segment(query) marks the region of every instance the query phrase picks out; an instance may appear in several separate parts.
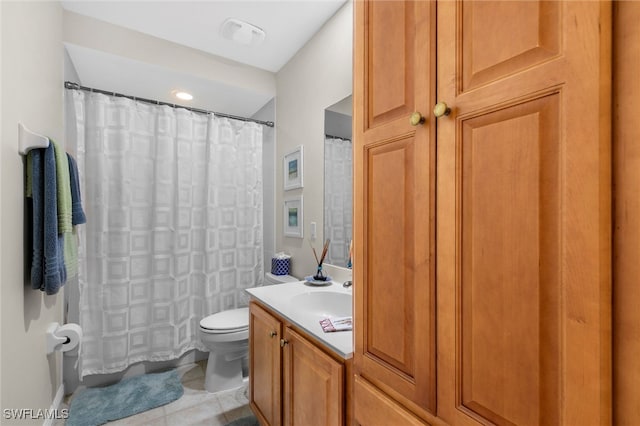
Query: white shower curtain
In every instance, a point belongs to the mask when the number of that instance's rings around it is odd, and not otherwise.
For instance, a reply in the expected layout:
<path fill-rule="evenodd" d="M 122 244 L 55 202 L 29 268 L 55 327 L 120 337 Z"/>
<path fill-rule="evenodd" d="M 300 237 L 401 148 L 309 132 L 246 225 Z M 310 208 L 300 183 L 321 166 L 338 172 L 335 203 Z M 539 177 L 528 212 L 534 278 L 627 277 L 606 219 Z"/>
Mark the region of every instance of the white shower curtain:
<path fill-rule="evenodd" d="M 352 185 L 353 163 L 352 144 L 350 140 L 327 136 L 325 140 L 325 157 L 324 162 L 325 168 L 324 211 L 324 236 L 331 239 L 330 246 L 325 262 L 343 267 L 347 266 L 349 244 L 352 238 L 352 227 L 353 190 Z"/>
<path fill-rule="evenodd" d="M 81 228 L 79 252 L 80 324 L 84 332 L 80 355 L 81 375 L 117 372 L 138 361 L 158 361 L 174 359 L 194 348 L 205 350 L 198 338 L 199 321 L 206 315 L 248 304 L 242 289 L 261 284 L 263 275 L 262 214 L 262 125 L 193 113 L 183 109 L 152 105 L 124 98 L 73 90 L 72 94 L 77 144 L 77 157 L 87 224 Z"/>

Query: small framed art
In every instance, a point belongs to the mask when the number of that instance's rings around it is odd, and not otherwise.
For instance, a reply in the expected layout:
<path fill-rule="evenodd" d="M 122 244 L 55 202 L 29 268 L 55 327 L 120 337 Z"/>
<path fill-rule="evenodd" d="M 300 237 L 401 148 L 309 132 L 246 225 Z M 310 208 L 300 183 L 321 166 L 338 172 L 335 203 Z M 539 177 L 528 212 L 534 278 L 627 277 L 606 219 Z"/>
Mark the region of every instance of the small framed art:
<path fill-rule="evenodd" d="M 303 238 L 303 195 L 295 197 L 284 199 L 284 235 L 287 237 Z"/>
<path fill-rule="evenodd" d="M 303 187 L 303 146 L 301 145 L 294 150 L 284 155 L 284 190 L 289 190 Z"/>

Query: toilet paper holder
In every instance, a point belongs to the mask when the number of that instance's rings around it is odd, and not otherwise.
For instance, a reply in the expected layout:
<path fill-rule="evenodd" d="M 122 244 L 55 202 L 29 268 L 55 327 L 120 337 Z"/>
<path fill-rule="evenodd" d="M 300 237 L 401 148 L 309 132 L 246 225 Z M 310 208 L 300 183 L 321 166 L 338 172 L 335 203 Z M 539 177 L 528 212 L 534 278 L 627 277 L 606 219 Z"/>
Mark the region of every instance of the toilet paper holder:
<path fill-rule="evenodd" d="M 56 322 L 50 324 L 47 328 L 46 335 L 46 351 L 47 355 L 52 353 L 57 350 L 61 349 L 62 345 L 69 344 L 72 340 L 67 336 L 59 336 L 55 334 L 60 328 L 60 324 Z"/>

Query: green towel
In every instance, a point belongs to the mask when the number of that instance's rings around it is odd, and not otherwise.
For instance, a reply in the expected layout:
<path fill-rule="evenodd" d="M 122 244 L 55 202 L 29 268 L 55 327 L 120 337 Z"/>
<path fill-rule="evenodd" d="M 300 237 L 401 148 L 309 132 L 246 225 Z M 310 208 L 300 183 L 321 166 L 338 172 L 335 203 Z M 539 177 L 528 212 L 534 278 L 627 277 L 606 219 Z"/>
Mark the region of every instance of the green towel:
<path fill-rule="evenodd" d="M 66 153 L 55 141 L 51 141 L 54 145 L 56 165 L 57 198 L 58 216 L 58 234 L 71 233 L 73 229 L 72 224 L 72 203 L 69 168 L 68 159 Z"/>
<path fill-rule="evenodd" d="M 77 240 L 72 223 L 72 201 L 70 177 L 68 158 L 66 153 L 55 141 L 51 141 L 54 147 L 56 167 L 57 197 L 58 232 L 63 238 L 63 256 L 65 268 L 67 272 L 67 278 L 77 275 Z"/>

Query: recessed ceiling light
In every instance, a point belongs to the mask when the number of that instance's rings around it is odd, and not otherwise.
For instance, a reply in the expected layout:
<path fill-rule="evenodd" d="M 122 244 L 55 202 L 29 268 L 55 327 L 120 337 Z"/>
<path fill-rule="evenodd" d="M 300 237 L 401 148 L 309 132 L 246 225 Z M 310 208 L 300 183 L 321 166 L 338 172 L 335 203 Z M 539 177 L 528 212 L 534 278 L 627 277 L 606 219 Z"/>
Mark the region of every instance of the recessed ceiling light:
<path fill-rule="evenodd" d="M 193 99 L 193 95 L 192 95 L 189 93 L 182 91 L 174 91 L 173 93 L 175 97 L 182 100 L 189 101 Z"/>

